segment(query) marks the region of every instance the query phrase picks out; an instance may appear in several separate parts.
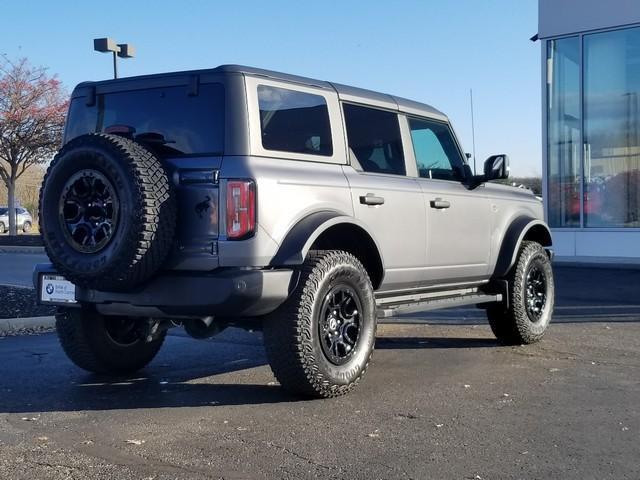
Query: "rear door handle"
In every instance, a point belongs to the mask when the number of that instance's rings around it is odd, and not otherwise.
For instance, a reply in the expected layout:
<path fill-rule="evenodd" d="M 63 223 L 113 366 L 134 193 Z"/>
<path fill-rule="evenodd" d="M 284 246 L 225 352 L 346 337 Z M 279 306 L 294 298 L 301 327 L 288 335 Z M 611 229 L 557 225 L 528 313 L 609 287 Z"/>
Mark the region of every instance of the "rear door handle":
<path fill-rule="evenodd" d="M 435 199 L 430 201 L 430 204 L 431 208 L 440 209 L 446 209 L 450 207 L 450 202 L 442 199 L 441 198 L 437 198 Z"/>
<path fill-rule="evenodd" d="M 382 197 L 377 196 L 372 193 L 367 193 L 366 195 L 362 196 L 360 196 L 360 203 L 366 205 L 380 205 L 384 204 L 384 198 Z"/>

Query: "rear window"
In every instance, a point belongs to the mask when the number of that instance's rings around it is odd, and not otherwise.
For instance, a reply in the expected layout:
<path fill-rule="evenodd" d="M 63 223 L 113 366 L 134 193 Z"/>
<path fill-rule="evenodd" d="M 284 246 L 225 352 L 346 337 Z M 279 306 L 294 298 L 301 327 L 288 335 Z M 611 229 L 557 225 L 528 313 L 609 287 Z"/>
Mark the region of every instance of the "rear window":
<path fill-rule="evenodd" d="M 169 154 L 183 155 L 224 153 L 224 87 L 220 84 L 201 84 L 197 95 L 189 96 L 187 86 L 178 86 L 119 92 L 97 95 L 95 106 L 86 106 L 86 98 L 76 98 L 71 103 L 65 138 L 68 141 L 80 135 L 93 132 L 116 133 L 127 135 L 141 141 L 146 141 L 162 147 Z"/>
<path fill-rule="evenodd" d="M 327 104 L 323 96 L 292 90 L 261 85 L 258 88 L 262 143 L 264 149 L 270 150 L 326 156 L 331 156 L 333 152 L 329 116 Z"/>

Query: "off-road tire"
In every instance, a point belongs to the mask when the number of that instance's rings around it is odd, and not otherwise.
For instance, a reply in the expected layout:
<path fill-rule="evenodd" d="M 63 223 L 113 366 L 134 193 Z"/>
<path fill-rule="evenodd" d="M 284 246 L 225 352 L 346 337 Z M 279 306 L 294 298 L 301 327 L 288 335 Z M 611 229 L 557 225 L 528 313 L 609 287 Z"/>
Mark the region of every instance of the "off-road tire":
<path fill-rule="evenodd" d="M 161 333 L 155 340 L 147 342 L 141 338 L 133 344 L 121 345 L 113 340 L 105 327 L 105 323 L 114 320 L 109 317 L 103 316 L 97 313 L 77 308 L 64 309 L 60 308 L 55 315 L 56 323 L 56 329 L 61 346 L 68 357 L 74 364 L 83 369 L 94 373 L 119 375 L 131 373 L 141 369 L 151 362 L 159 351 L 165 339 L 166 332 Z"/>
<path fill-rule="evenodd" d="M 493 333 L 501 343 L 509 345 L 528 344 L 534 343 L 542 339 L 550 323 L 554 306 L 554 284 L 553 273 L 550 259 L 544 249 L 539 243 L 531 241 L 523 241 L 519 251 L 516 263 L 507 277 L 509 287 L 508 296 L 509 308 L 505 309 L 503 305 L 495 305 L 487 308 L 487 316 Z M 546 301 L 538 319 L 533 319 L 527 309 L 526 281 L 528 273 L 534 265 L 543 272 L 546 280 Z"/>
<path fill-rule="evenodd" d="M 295 290 L 281 307 L 266 318 L 264 326 L 264 341 L 271 369 L 283 388 L 295 394 L 318 398 L 334 397 L 346 394 L 356 386 L 365 374 L 373 352 L 376 333 L 376 312 L 373 287 L 365 269 L 357 258 L 343 251 L 311 251 L 299 272 L 300 276 Z M 360 333 L 351 357 L 342 365 L 333 364 L 323 352 L 318 327 L 321 306 L 331 288 L 343 284 L 353 288 L 362 305 Z"/>
<path fill-rule="evenodd" d="M 176 201 L 172 183 L 160 160 L 143 145 L 117 135 L 103 134 L 87 134 L 76 138 L 67 143 L 56 156 L 47 171 L 40 194 L 40 229 L 46 251 L 57 271 L 78 286 L 109 291 L 124 291 L 149 279 L 162 265 L 172 247 L 176 228 Z M 60 199 L 66 183 L 74 174 L 87 169 L 96 171 L 110 181 L 119 197 L 118 220 L 111 238 L 104 248 L 94 253 L 79 252 L 71 245 L 66 236 L 63 223 L 60 219 Z"/>

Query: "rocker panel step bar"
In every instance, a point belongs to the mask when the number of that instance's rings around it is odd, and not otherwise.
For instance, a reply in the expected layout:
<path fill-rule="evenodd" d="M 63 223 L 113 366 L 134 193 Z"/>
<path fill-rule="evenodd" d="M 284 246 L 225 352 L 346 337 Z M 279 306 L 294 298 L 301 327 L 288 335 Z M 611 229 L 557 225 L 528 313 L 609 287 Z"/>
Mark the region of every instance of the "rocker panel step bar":
<path fill-rule="evenodd" d="M 474 291 L 467 293 L 460 293 L 452 295 L 442 296 L 442 295 L 429 298 L 421 298 L 409 297 L 403 301 L 397 297 L 393 298 L 394 302 L 388 302 L 392 299 L 380 299 L 376 301 L 377 305 L 377 315 L 382 318 L 391 317 L 400 313 L 410 313 L 422 311 L 426 311 L 487 303 L 500 302 L 504 299 L 502 294 L 485 294 Z"/>

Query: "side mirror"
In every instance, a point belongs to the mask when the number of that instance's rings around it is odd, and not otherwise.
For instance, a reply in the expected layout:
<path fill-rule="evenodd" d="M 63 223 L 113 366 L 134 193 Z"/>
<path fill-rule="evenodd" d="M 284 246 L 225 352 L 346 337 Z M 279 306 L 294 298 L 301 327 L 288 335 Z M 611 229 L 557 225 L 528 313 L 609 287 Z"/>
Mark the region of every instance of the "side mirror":
<path fill-rule="evenodd" d="M 509 159 L 506 154 L 492 155 L 484 162 L 484 180 L 486 181 L 504 179 L 508 179 L 510 170 L 509 163 Z"/>

